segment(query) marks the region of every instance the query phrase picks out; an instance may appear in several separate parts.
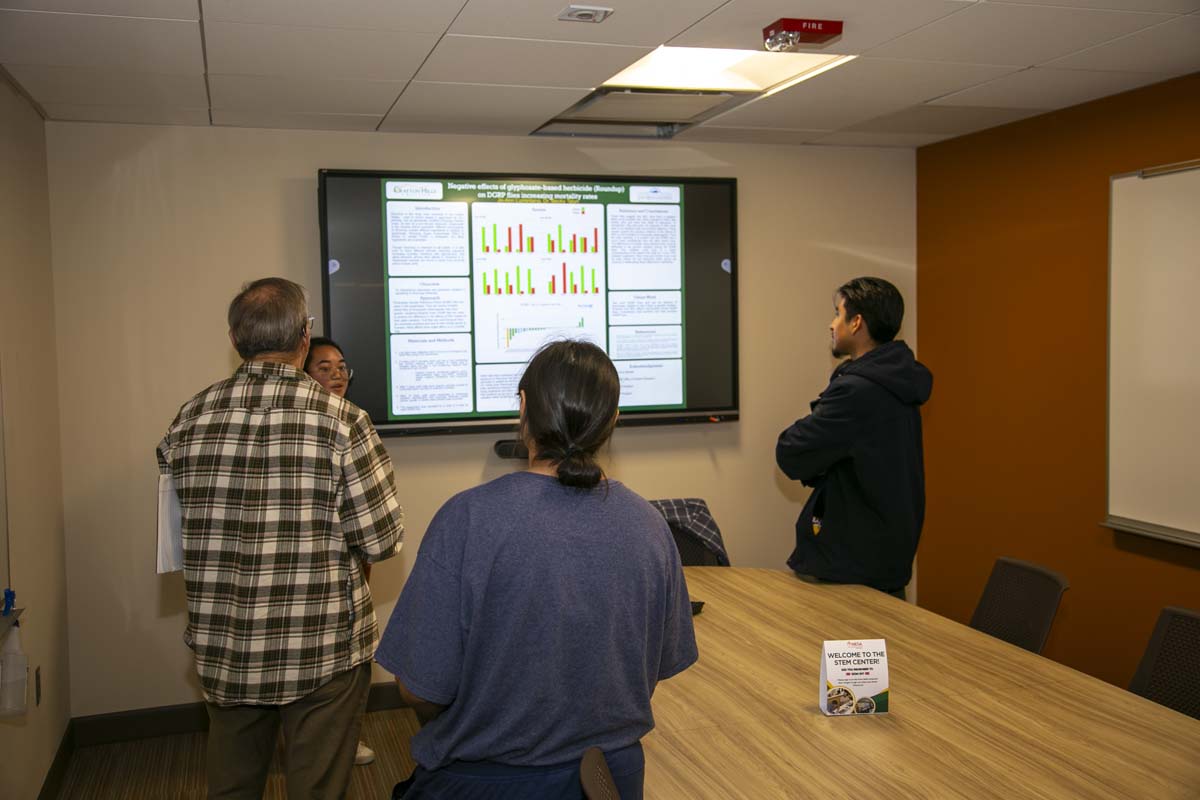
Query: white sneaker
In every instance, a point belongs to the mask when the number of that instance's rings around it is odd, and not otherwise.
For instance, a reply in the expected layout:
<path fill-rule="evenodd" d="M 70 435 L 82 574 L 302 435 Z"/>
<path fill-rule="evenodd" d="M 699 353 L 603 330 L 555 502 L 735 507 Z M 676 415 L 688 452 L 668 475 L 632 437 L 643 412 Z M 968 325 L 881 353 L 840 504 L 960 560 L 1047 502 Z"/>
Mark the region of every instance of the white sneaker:
<path fill-rule="evenodd" d="M 376 759 L 376 753 L 363 742 L 358 741 L 354 762 L 355 765 L 366 765 L 371 763 Z"/>

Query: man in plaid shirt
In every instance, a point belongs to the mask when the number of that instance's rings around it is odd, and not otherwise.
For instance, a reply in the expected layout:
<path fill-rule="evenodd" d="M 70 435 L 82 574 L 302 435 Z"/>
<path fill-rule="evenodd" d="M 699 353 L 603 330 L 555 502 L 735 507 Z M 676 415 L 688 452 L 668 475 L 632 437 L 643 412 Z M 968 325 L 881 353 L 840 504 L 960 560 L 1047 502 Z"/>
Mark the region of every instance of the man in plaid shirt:
<path fill-rule="evenodd" d="M 230 338 L 244 362 L 230 378 L 208 387 L 183 406 L 157 449 L 160 472 L 171 476 L 180 500 L 188 617 L 184 640 L 193 650 L 209 713 L 208 777 L 210 798 L 261 798 L 281 723 L 285 737 L 288 793 L 291 798 L 341 798 L 347 789 L 379 634 L 362 564 L 389 558 L 400 549 L 403 527 L 390 460 L 365 412 L 325 390 L 301 370 L 309 345 L 311 323 L 303 288 L 279 277 L 249 283 L 229 306 Z"/>

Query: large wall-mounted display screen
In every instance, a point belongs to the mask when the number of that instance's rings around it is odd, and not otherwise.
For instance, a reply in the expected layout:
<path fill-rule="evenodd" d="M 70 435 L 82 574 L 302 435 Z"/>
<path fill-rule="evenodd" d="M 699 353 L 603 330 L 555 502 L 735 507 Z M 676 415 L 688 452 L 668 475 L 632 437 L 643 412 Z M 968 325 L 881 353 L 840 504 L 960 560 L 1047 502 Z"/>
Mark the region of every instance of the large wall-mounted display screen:
<path fill-rule="evenodd" d="M 606 350 L 620 375 L 622 421 L 666 423 L 737 418 L 736 268 L 736 182 L 731 179 L 656 178 L 366 172 L 325 170 L 319 173 L 325 331 L 339 343 L 355 372 L 347 397 L 366 410 L 383 433 L 447 432 L 511 428 L 518 407 L 517 384 L 529 358 L 546 342 L 564 338 L 586 339 Z"/>

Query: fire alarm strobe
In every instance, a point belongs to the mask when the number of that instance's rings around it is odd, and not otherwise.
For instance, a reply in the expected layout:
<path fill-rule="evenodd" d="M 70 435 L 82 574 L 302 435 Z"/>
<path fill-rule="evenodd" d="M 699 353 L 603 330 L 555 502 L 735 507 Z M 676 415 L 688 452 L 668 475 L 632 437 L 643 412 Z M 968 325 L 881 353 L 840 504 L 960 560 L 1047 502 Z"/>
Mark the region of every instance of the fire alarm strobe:
<path fill-rule="evenodd" d="M 785 52 L 804 46 L 823 45 L 841 36 L 843 31 L 843 21 L 788 18 L 781 18 L 763 29 L 764 45 L 768 51 Z"/>

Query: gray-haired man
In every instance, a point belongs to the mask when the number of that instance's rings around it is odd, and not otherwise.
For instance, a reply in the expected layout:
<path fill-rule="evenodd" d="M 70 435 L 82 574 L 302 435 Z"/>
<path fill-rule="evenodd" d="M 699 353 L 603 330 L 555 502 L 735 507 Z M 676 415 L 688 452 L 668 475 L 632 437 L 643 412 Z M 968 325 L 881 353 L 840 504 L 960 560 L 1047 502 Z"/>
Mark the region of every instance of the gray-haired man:
<path fill-rule="evenodd" d="M 261 798 L 280 725 L 284 731 L 289 797 L 341 798 L 346 790 L 370 682 L 370 664 L 379 637 L 362 565 L 395 555 L 404 530 L 390 460 L 365 412 L 324 390 L 301 370 L 309 344 L 311 321 L 303 288 L 283 278 L 265 278 L 246 285 L 229 306 L 229 336 L 244 362 L 231 377 L 205 389 L 183 406 L 157 449 L 160 472 L 172 478 L 180 500 L 188 617 L 184 640 L 192 648 L 209 710 L 208 778 L 210 798 Z"/>

